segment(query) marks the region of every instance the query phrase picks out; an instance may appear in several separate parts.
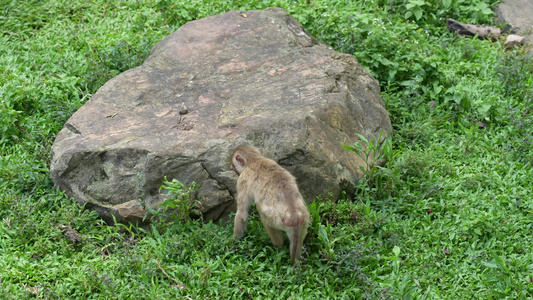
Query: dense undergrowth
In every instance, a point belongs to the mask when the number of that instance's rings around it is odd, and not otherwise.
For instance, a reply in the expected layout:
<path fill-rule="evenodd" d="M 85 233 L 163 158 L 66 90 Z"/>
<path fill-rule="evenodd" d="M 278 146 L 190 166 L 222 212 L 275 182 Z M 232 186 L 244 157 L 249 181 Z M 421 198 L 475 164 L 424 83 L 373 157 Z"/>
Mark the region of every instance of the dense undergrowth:
<path fill-rule="evenodd" d="M 524 299 L 533 297 L 533 143 L 533 63 L 520 49 L 505 50 L 500 41 L 459 38 L 446 31 L 446 18 L 479 24 L 492 24 L 492 0 L 314 0 L 310 1 L 268 0 L 177 1 L 161 0 L 61 1 L 4 1 L 0 3 L 0 299 L 165 299 L 169 298 L 206 299 L 334 299 L 378 298 L 465 299 Z M 387 168 L 374 169 L 359 184 L 355 198 L 344 197 L 333 204 L 320 197 L 310 207 L 313 219 L 304 254 L 306 261 L 294 268 L 288 265 L 288 248 L 272 248 L 257 216 L 253 216 L 245 239 L 236 243 L 232 238 L 232 227 L 194 221 L 172 223 L 156 222 L 151 231 L 127 225 L 106 226 L 92 211 L 85 210 L 53 188 L 48 169 L 50 145 L 69 116 L 95 93 L 97 89 L 114 76 L 143 62 L 153 44 L 186 22 L 230 10 L 262 9 L 271 6 L 283 7 L 317 37 L 338 50 L 353 54 L 379 81 L 395 132 Z"/>

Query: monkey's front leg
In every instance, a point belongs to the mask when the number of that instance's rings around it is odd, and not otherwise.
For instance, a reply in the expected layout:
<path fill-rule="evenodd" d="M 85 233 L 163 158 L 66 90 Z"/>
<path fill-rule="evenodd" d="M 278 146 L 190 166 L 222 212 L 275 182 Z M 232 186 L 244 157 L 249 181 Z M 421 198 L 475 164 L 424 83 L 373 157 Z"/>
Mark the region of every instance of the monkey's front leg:
<path fill-rule="evenodd" d="M 239 194 L 237 198 L 237 211 L 235 216 L 234 225 L 234 239 L 240 239 L 243 235 L 246 230 L 248 218 L 249 211 L 251 203 L 248 196 L 243 195 Z"/>

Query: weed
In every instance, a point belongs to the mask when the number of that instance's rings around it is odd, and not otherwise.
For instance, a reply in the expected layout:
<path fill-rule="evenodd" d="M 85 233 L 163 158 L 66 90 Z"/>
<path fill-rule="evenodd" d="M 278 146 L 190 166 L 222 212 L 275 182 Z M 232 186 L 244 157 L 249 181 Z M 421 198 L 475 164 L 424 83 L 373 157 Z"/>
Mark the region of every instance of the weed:
<path fill-rule="evenodd" d="M 384 281 L 383 286 L 387 288 L 386 290 L 388 294 L 397 299 L 408 299 L 415 298 L 419 295 L 419 290 L 414 284 L 413 286 L 412 280 L 409 275 L 401 275 L 400 270 L 401 259 L 400 258 L 400 249 L 398 246 L 394 246 L 393 251 L 392 249 L 394 255 L 387 258 L 392 261 L 393 267 L 390 281 Z"/>
<path fill-rule="evenodd" d="M 394 190 L 396 182 L 398 181 L 398 174 L 384 167 L 380 166 L 380 164 L 385 164 L 386 161 L 394 159 L 392 147 L 392 138 L 390 134 L 385 138 L 382 138 L 382 132 L 375 141 L 370 141 L 363 136 L 358 134 L 359 139 L 364 143 L 365 147 L 359 142 L 354 142 L 353 146 L 349 146 L 341 143 L 344 148 L 357 154 L 363 160 L 364 165 L 359 167 L 363 174 L 363 178 L 359 180 L 358 185 L 359 189 L 364 193 L 368 194 L 369 192 L 373 196 L 379 198 L 391 195 Z"/>
<path fill-rule="evenodd" d="M 165 177 L 163 184 L 160 188 L 160 192 L 163 188 L 168 191 L 168 199 L 165 200 L 159 205 L 162 209 L 162 211 L 156 211 L 152 209 L 150 211 L 153 215 L 157 216 L 162 214 L 165 215 L 172 212 L 171 217 L 175 220 L 184 223 L 188 221 L 192 214 L 199 215 L 201 214 L 199 210 L 200 204 L 196 197 L 197 197 L 198 185 L 193 181 L 189 187 L 176 179 L 169 182 Z"/>

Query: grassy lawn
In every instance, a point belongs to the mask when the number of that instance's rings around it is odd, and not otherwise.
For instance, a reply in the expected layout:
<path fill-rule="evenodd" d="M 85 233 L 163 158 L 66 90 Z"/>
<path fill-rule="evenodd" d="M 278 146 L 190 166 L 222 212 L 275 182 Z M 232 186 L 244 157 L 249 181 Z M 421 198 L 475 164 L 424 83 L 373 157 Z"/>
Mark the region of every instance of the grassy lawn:
<path fill-rule="evenodd" d="M 505 50 L 501 42 L 457 37 L 447 31 L 445 21 L 450 17 L 462 22 L 492 25 L 494 0 L 250 0 L 174 0 L 71 0 L 0 1 L 0 299 L 240 299 L 527 299 L 533 296 L 533 61 L 519 49 Z M 54 189 L 49 175 L 50 147 L 66 120 L 110 78 L 141 63 L 148 56 L 151 46 L 186 22 L 231 10 L 261 9 L 272 6 L 283 7 L 313 34 L 339 51 L 352 54 L 378 79 L 395 130 L 387 167 L 371 170 L 359 184 L 354 198 L 343 197 L 334 203 L 324 195 L 308 200 L 312 219 L 304 255 L 307 260 L 293 268 L 289 264 L 289 247 L 273 248 L 257 216 L 253 215 L 244 239 L 236 243 L 232 237 L 233 226 L 190 220 L 186 223 L 157 220 L 150 230 L 128 225 L 107 226 L 94 214 Z"/>

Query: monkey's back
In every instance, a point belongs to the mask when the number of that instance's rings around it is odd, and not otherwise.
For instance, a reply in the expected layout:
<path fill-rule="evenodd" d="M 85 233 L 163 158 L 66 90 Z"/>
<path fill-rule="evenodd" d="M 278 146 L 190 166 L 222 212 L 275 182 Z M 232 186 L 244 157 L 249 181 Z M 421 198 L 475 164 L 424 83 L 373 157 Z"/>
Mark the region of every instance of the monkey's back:
<path fill-rule="evenodd" d="M 299 211 L 298 218 L 304 217 L 308 220 L 309 214 L 305 202 L 299 191 L 296 181 L 293 175 L 274 161 L 264 157 L 248 162 L 248 165 L 239 177 L 238 184 L 244 184 L 256 187 L 251 197 L 253 197 L 257 208 L 262 218 L 268 218 L 270 222 L 280 226 L 280 230 L 283 226 L 283 220 L 296 217 L 290 214 L 292 212 Z M 246 172 L 252 170 L 252 172 Z"/>

